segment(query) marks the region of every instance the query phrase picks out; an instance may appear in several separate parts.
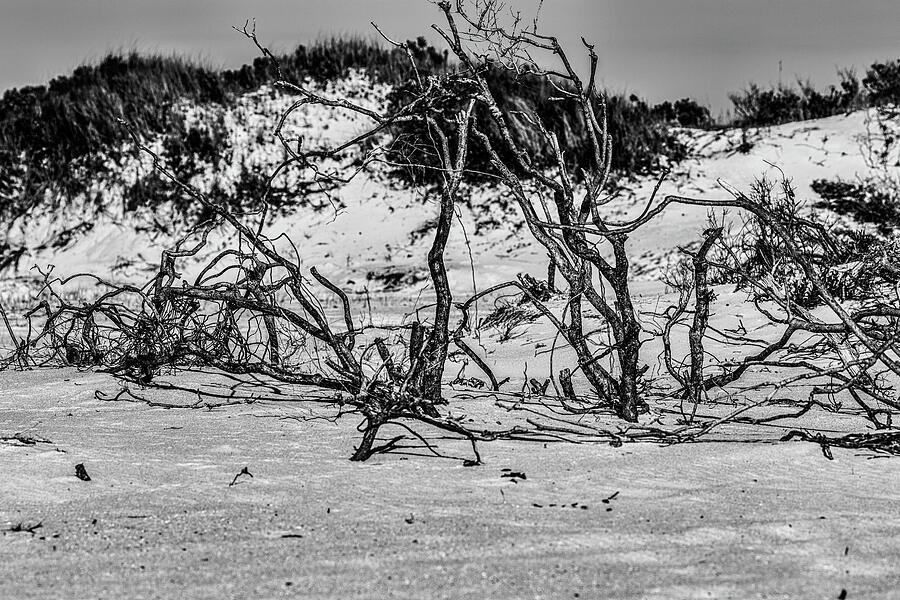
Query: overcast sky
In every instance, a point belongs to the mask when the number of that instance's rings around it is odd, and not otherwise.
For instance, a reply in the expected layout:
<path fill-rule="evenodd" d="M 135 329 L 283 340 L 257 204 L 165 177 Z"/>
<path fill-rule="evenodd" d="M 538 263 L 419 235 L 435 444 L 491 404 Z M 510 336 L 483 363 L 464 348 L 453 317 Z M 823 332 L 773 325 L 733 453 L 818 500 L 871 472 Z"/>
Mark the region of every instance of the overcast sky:
<path fill-rule="evenodd" d="M 576 51 L 580 34 L 595 42 L 601 56 L 600 73 L 609 88 L 636 92 L 653 100 L 693 96 L 719 110 L 727 105 L 727 93 L 753 81 L 766 84 L 778 81 L 780 60 L 785 82 L 803 75 L 822 85 L 836 80 L 835 67 L 856 66 L 861 73 L 873 61 L 900 57 L 900 0 L 545 0 L 541 16 L 542 31 L 559 35 Z M 230 27 L 255 17 L 262 41 L 284 50 L 322 36 L 352 32 L 370 34 L 372 19 L 396 37 L 413 37 L 440 19 L 437 9 L 426 0 L 0 0 L 0 89 L 44 82 L 112 49 L 133 48 L 165 52 L 176 51 L 203 58 L 215 65 L 236 66 L 255 58 L 255 50 Z M 512 0 L 511 4 L 529 14 L 536 0 Z"/>

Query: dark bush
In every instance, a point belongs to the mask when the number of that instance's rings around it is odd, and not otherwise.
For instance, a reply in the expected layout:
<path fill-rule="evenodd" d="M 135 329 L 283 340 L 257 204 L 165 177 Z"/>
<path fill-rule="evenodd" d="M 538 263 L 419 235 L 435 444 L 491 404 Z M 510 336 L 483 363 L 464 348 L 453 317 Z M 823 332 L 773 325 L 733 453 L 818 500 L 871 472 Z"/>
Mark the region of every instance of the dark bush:
<path fill-rule="evenodd" d="M 214 122 L 188 126 L 180 115 L 172 118 L 170 126 L 162 141 L 163 153 L 167 166 L 179 180 L 187 181 L 201 172 L 203 164 L 210 164 L 215 168 L 221 159 L 230 159 L 231 145 L 224 122 L 220 119 Z"/>
<path fill-rule="evenodd" d="M 690 128 L 707 129 L 713 126 L 714 122 L 707 107 L 700 105 L 696 100 L 689 98 L 682 98 L 673 104 L 669 101 L 665 101 L 653 107 L 652 112 L 653 116 L 669 123 L 676 124 L 682 127 Z"/>
<path fill-rule="evenodd" d="M 871 104 L 876 106 L 889 103 L 894 104 L 900 103 L 900 59 L 879 63 L 875 63 L 870 66 L 863 81 Z"/>
<path fill-rule="evenodd" d="M 613 146 L 612 170 L 627 177 L 649 173 L 659 168 L 664 157 L 673 162 L 679 162 L 686 157 L 686 149 L 669 129 L 667 122 L 655 117 L 645 101 L 632 94 L 627 98 L 621 94 L 608 97 L 607 103 L 607 118 Z M 590 160 L 588 139 L 581 134 L 579 140 L 578 166 L 586 166 Z M 585 130 L 577 129 L 579 133 Z"/>
<path fill-rule="evenodd" d="M 252 169 L 243 164 L 238 179 L 235 183 L 234 203 L 243 208 L 255 208 L 265 195 L 268 204 L 276 209 L 283 209 L 291 204 L 293 196 L 286 187 L 274 184 L 268 189 L 268 195 L 266 195 L 268 180 L 268 176 L 256 169 Z"/>
<path fill-rule="evenodd" d="M 813 205 L 819 208 L 827 208 L 838 214 L 850 217 L 859 222 L 874 225 L 881 235 L 891 235 L 900 228 L 900 191 L 885 184 L 872 181 L 847 182 L 840 180 L 828 180 L 820 179 L 812 182 L 811 189 L 823 199 Z"/>
<path fill-rule="evenodd" d="M 374 81 L 393 84 L 404 83 L 412 74 L 407 54 L 394 48 L 386 48 L 365 38 L 352 37 L 343 39 L 333 38 L 309 46 L 301 45 L 291 54 L 279 59 L 283 73 L 290 80 L 298 82 L 307 76 L 319 81 L 330 81 L 346 76 L 350 69 L 364 69 Z M 423 36 L 416 40 L 407 42 L 419 69 L 428 72 L 439 72 L 448 66 L 448 54 L 429 45 Z M 270 75 L 271 63 L 258 58 L 256 63 L 265 62 L 262 71 Z"/>
<path fill-rule="evenodd" d="M 145 176 L 140 177 L 130 186 L 126 189 L 123 195 L 123 211 L 128 212 L 133 212 L 140 208 L 151 207 L 170 199 L 174 193 L 173 186 L 155 171 Z"/>
<path fill-rule="evenodd" d="M 733 105 L 736 117 L 736 124 L 743 126 L 763 126 L 784 123 L 799 119 L 799 96 L 792 90 L 785 88 L 763 90 L 756 83 L 751 83 L 746 89 L 740 92 L 729 94 L 729 98 Z"/>
<path fill-rule="evenodd" d="M 529 118 L 533 113 L 559 138 L 561 146 L 567 148 L 566 156 L 569 168 L 587 167 L 593 158 L 585 124 L 577 109 L 571 102 L 559 100 L 559 94 L 554 86 L 544 78 L 526 72 L 519 74 L 497 67 L 488 67 L 484 74 L 501 110 L 507 115 L 512 137 L 530 158 L 533 165 L 542 168 L 554 165 L 552 150 Z M 633 176 L 650 172 L 658 168 L 664 157 L 676 162 L 684 157 L 685 149 L 669 130 L 667 120 L 649 108 L 646 102 L 634 95 L 628 97 L 621 94 L 607 97 L 607 122 L 613 140 L 612 169 L 619 175 Z M 394 139 L 388 156 L 392 161 L 403 166 L 398 172 L 405 177 L 418 181 L 434 181 L 438 176 L 439 162 L 423 124 L 419 122 L 405 122 L 392 128 Z M 452 76 L 444 77 L 442 86 L 434 91 L 428 105 L 433 113 L 448 117 L 457 112 L 467 98 L 478 92 L 467 88 L 468 82 Z M 476 126 L 487 134 L 493 146 L 504 154 L 505 148 L 495 122 L 480 105 L 475 116 Z M 476 143 L 469 150 L 469 167 L 476 175 L 493 173 L 485 148 Z M 410 82 L 396 88 L 388 99 L 395 111 L 410 101 L 417 90 L 416 83 Z M 451 130 L 455 130 L 449 118 L 446 123 Z M 516 164 L 512 157 L 508 157 L 507 164 Z M 564 87 L 565 83 L 557 82 L 557 86 Z"/>
<path fill-rule="evenodd" d="M 699 104 L 694 100 L 689 98 L 685 98 L 680 100 L 676 101 L 674 107 L 678 123 L 683 127 L 698 128 L 709 128 L 713 123 L 708 107 Z"/>
<path fill-rule="evenodd" d="M 797 121 L 822 118 L 845 113 L 865 106 L 865 99 L 858 79 L 852 70 L 839 70 L 841 80 L 838 86 L 832 85 L 824 92 L 819 91 L 809 82 L 798 82 L 797 87 L 786 85 L 765 89 L 751 83 L 744 91 L 728 94 L 735 111 L 735 125 L 746 127 L 762 127 Z"/>

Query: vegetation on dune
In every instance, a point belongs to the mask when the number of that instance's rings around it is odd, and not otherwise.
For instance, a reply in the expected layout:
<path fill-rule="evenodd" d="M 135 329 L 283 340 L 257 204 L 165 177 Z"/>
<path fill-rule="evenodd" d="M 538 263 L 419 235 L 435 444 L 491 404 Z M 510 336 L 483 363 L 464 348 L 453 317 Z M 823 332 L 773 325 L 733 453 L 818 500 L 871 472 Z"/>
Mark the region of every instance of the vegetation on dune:
<path fill-rule="evenodd" d="M 175 160 L 190 147 L 174 147 L 198 133 L 186 131 L 175 106 L 180 102 L 229 105 L 240 95 L 276 81 L 276 73 L 271 61 L 263 56 L 235 70 L 220 70 L 182 57 L 133 53 L 110 54 L 95 64 L 78 67 L 71 75 L 57 77 L 48 84 L 7 90 L 0 101 L 0 214 L 6 218 L 23 213 L 36 204 L 55 199 L 61 201 L 89 192 L 93 181 L 116 161 L 127 134 L 116 120 L 123 117 L 144 135 L 164 136 L 170 146 L 164 157 Z M 851 70 L 840 71 L 840 81 L 823 92 L 804 82 L 765 89 L 754 84 L 730 96 L 735 112 L 733 124 L 744 127 L 763 126 L 834 115 L 867 106 L 881 106 L 900 102 L 900 60 L 871 64 L 862 80 Z M 453 57 L 420 37 L 400 49 L 359 37 L 321 40 L 277 57 L 284 78 L 295 85 L 305 80 L 330 81 L 343 77 L 352 69 L 363 69 L 372 80 L 396 87 L 391 99 L 395 108 L 409 96 L 413 78 L 406 50 L 413 56 L 416 68 L 428 76 L 456 69 Z M 613 139 L 612 170 L 625 177 L 656 171 L 663 161 L 678 161 L 685 152 L 670 130 L 670 126 L 706 128 L 716 126 L 707 108 L 688 98 L 651 105 L 634 95 L 606 93 L 606 117 Z M 559 100 L 566 83 L 487 65 L 484 74 L 503 111 L 520 116 L 534 110 L 567 149 L 568 165 L 584 169 L 590 159 L 586 127 L 573 103 Z M 435 159 L 413 122 L 395 127 L 391 159 L 434 167 Z M 510 120 L 515 140 L 525 146 L 539 165 L 551 164 L 550 151 L 522 117 Z M 213 160 L 227 151 L 227 145 L 213 139 L 214 145 L 198 154 Z M 459 100 L 459 90 L 447 89 L 439 110 L 451 110 Z M 483 151 L 473 149 L 473 169 L 491 171 Z M 481 108 L 475 117 L 494 141 L 499 139 Z M 153 199 L 140 195 L 126 204 L 137 205 Z M 428 179 L 428 173 L 413 173 L 415 177 Z M 162 196 L 172 197 L 173 189 Z"/>
<path fill-rule="evenodd" d="M 276 81 L 274 64 L 264 56 L 234 70 L 220 70 L 177 56 L 151 55 L 132 52 L 109 55 L 93 65 L 84 65 L 46 85 L 7 90 L 0 101 L 0 215 L 8 220 L 40 204 L 62 202 L 81 196 L 101 204 L 102 196 L 89 197 L 98 177 L 113 176 L 127 136 L 117 119 L 124 118 L 143 135 L 163 137 L 165 148 L 163 156 L 183 178 L 202 161 L 215 166 L 229 151 L 227 140 L 218 135 L 215 122 L 203 130 L 187 127 L 177 107 L 180 103 L 229 106 L 241 95 Z M 420 37 L 399 49 L 359 37 L 322 40 L 277 57 L 283 78 L 294 85 L 309 79 L 320 82 L 337 80 L 353 69 L 364 70 L 373 81 L 392 85 L 391 106 L 395 109 L 408 98 L 415 83 L 407 49 L 419 71 L 426 77 L 456 70 L 455 58 Z M 510 115 L 511 132 L 540 168 L 553 165 L 552 152 L 525 116 L 534 112 L 567 149 L 566 162 L 578 178 L 592 159 L 587 127 L 574 103 L 560 100 L 568 83 L 486 64 L 483 74 L 503 111 Z M 707 108 L 688 98 L 651 105 L 634 94 L 605 93 L 605 116 L 613 145 L 611 168 L 617 177 L 647 174 L 684 157 L 685 149 L 671 130 L 672 126 L 707 128 L 716 126 Z M 900 60 L 873 64 L 861 80 L 851 71 L 841 71 L 841 82 L 821 93 L 808 83 L 767 89 L 754 85 L 732 96 L 737 126 L 761 126 L 838 114 L 864 106 L 896 103 L 900 97 Z M 418 171 L 396 170 L 402 177 L 434 182 L 437 159 L 419 124 L 410 121 L 393 126 L 388 158 L 400 164 L 419 164 Z M 151 177 L 127 189 L 126 209 L 173 199 L 188 202 L 175 188 Z M 436 95 L 431 109 L 445 112 L 455 110 L 465 93 L 448 77 L 444 94 Z M 474 117 L 500 150 L 499 133 L 481 106 Z M 493 172 L 487 156 L 480 148 L 472 148 L 471 168 L 487 175 Z M 259 186 L 247 171 L 234 186 L 245 192 Z M 221 196 L 232 205 L 246 205 L 249 197 L 235 191 Z M 289 204 L 290 196 L 283 190 L 272 198 L 274 204 Z"/>
<path fill-rule="evenodd" d="M 656 118 L 660 118 L 666 121 L 686 128 L 707 129 L 713 127 L 715 123 L 711 116 L 709 108 L 700 104 L 692 98 L 683 98 L 674 102 L 664 101 L 653 107 L 652 112 Z"/>
<path fill-rule="evenodd" d="M 125 116 L 142 131 L 163 133 L 173 127 L 171 106 L 181 98 L 190 98 L 200 102 L 224 102 L 226 91 L 219 76 L 212 71 L 177 57 L 149 56 L 132 53 L 124 55 L 109 55 L 96 65 L 78 67 L 71 76 L 56 78 L 46 86 L 36 86 L 6 91 L 0 104 L 0 171 L 8 174 L 0 186 L 11 191 L 14 186 L 10 180 L 18 175 L 19 193 L 3 196 L 0 214 L 13 215 L 44 199 L 44 190 L 52 190 L 50 197 L 68 198 L 87 191 L 92 176 L 102 170 L 103 155 L 115 154 L 116 148 L 126 139 L 116 119 Z"/>
<path fill-rule="evenodd" d="M 216 123 L 203 130 L 186 128 L 178 103 L 230 106 L 240 95 L 274 82 L 278 76 L 272 62 L 263 56 L 236 70 L 217 70 L 178 56 L 148 55 L 134 52 L 108 55 L 94 65 L 79 66 L 71 75 L 58 77 L 47 85 L 8 90 L 0 101 L 0 214 L 9 219 L 40 203 L 60 201 L 88 194 L 99 176 L 113 176 L 127 134 L 117 119 L 124 118 L 143 135 L 163 137 L 165 149 L 163 155 L 183 177 L 198 160 L 214 165 L 229 151 L 227 141 L 216 135 Z M 283 78 L 294 85 L 306 80 L 333 81 L 345 76 L 352 69 L 364 70 L 372 81 L 394 85 L 394 107 L 408 94 L 413 76 L 406 49 L 423 75 L 437 75 L 456 68 L 448 53 L 435 47 L 420 37 L 400 49 L 361 38 L 327 39 L 277 57 Z M 652 107 L 634 95 L 608 94 L 608 122 L 614 141 L 613 170 L 628 177 L 658 168 L 661 156 L 677 161 L 685 151 L 668 129 L 671 124 L 695 126 L 706 122 L 703 108 L 688 100 Z M 516 74 L 497 68 L 487 70 L 486 77 L 502 102 L 502 109 L 509 112 L 536 109 L 552 130 L 559 133 L 574 166 L 584 166 L 589 159 L 585 125 L 571 103 L 559 102 L 554 85 L 540 77 Z M 128 193 L 127 208 L 178 197 L 178 191 L 152 179 L 137 183 Z M 414 125 L 394 128 L 393 157 L 421 158 L 419 148 L 426 147 Z M 549 155 L 526 123 L 515 126 L 517 138 L 530 147 L 538 161 L 549 165 Z M 476 150 L 472 168 L 487 168 L 485 157 Z M 447 109 L 459 90 L 448 89 Z M 485 114 L 475 117 L 486 124 Z"/>
<path fill-rule="evenodd" d="M 562 96 L 573 92 L 570 83 L 548 78 L 535 71 L 514 72 L 496 65 L 487 65 L 482 74 L 501 111 L 510 116 L 509 127 L 514 140 L 531 158 L 533 166 L 543 169 L 554 166 L 555 157 L 552 149 L 535 126 L 537 120 L 558 138 L 560 144 L 567 148 L 566 163 L 578 177 L 589 167 L 593 158 L 588 125 L 575 102 Z M 595 98 L 597 114 L 603 110 L 603 118 L 612 142 L 611 169 L 619 176 L 632 177 L 658 171 L 666 161 L 677 162 L 685 156 L 686 150 L 670 129 L 670 125 L 678 123 L 678 114 L 652 107 L 636 95 L 606 93 Z M 393 127 L 394 139 L 388 157 L 403 166 L 416 165 L 415 169 L 402 168 L 398 173 L 411 179 L 433 182 L 439 177 L 439 157 L 425 134 L 426 129 L 420 122 L 408 121 Z M 470 91 L 464 87 L 472 82 L 465 78 L 448 80 L 430 108 L 445 115 L 458 110 Z M 497 148 L 503 149 L 501 133 L 485 105 L 476 109 L 475 122 Z M 482 147 L 474 147 L 470 154 L 471 169 L 482 175 L 498 176 L 491 165 L 489 155 Z M 411 98 L 418 86 L 414 81 L 394 89 L 389 99 L 392 109 L 396 110 Z M 520 170 L 519 175 L 528 176 L 525 171 Z"/>
<path fill-rule="evenodd" d="M 46 85 L 7 90 L 0 101 L 0 216 L 8 218 L 22 213 L 48 197 L 62 201 L 89 192 L 92 182 L 107 172 L 107 158 L 117 159 L 129 135 L 117 120 L 123 118 L 144 135 L 164 136 L 168 145 L 166 158 L 193 160 L 185 154 L 197 150 L 200 158 L 215 159 L 228 149 L 221 139 L 213 139 L 210 147 L 190 147 L 204 144 L 199 131 L 185 131 L 183 119 L 175 107 L 177 103 L 230 105 L 237 96 L 274 82 L 276 74 L 269 60 L 261 58 L 236 70 L 217 70 L 182 57 L 133 53 L 108 55 L 96 64 L 78 67 L 71 75 L 58 77 Z M 405 54 L 362 38 L 327 39 L 278 57 L 286 80 L 296 84 L 308 77 L 319 81 L 340 79 L 351 69 L 364 69 L 373 80 L 395 84 L 406 80 L 411 70 Z M 434 71 L 446 66 L 445 54 L 424 52 L 418 58 Z"/>
<path fill-rule="evenodd" d="M 754 201 L 772 213 L 791 240 L 786 241 L 775 230 L 772 224 L 754 214 L 749 214 L 737 231 L 729 232 L 729 248 L 715 258 L 720 264 L 728 267 L 714 269 L 713 282 L 735 284 L 741 289 L 752 291 L 759 286 L 758 282 L 767 280 L 781 290 L 788 301 L 801 308 L 814 308 L 823 304 L 823 292 L 842 300 L 864 300 L 873 296 L 881 285 L 894 285 L 900 281 L 900 271 L 889 264 L 899 260 L 897 238 L 892 236 L 893 230 L 880 230 L 881 235 L 873 235 L 854 228 L 834 227 L 819 213 L 809 213 L 804 202 L 797 198 L 789 181 L 774 182 L 761 177 L 751 188 L 750 195 Z M 814 285 L 795 260 L 788 259 L 789 245 L 795 248 L 805 262 L 814 267 L 821 277 L 822 287 Z M 838 188 L 837 194 L 843 201 L 845 191 L 842 184 L 828 184 L 827 189 Z M 826 184 L 821 180 L 814 183 L 814 188 Z M 813 206 L 822 207 L 825 201 Z"/>
<path fill-rule="evenodd" d="M 891 104 L 895 105 L 900 104 L 900 59 L 871 64 L 863 81 L 871 105 L 880 106 Z"/>
<path fill-rule="evenodd" d="M 121 54 L 111 53 L 96 64 L 78 67 L 71 75 L 57 77 L 45 86 L 32 86 L 5 91 L 0 104 L 0 141 L 5 150 L 13 154 L 24 153 L 34 161 L 47 160 L 70 161 L 95 152 L 110 150 L 116 143 L 127 139 L 127 133 L 115 122 L 118 117 L 126 118 L 139 132 L 167 133 L 172 125 L 172 105 L 180 99 L 200 104 L 228 104 L 237 95 L 273 82 L 277 76 L 269 60 L 261 58 L 236 70 L 218 70 L 176 55 L 144 54 L 133 51 Z M 362 38 L 326 39 L 309 46 L 301 45 L 291 53 L 278 57 L 283 74 L 290 83 L 299 83 L 306 77 L 322 81 L 340 79 L 352 69 L 364 69 L 374 81 L 399 84 L 409 78 L 410 70 L 405 55 Z M 435 52 L 420 57 L 434 71 L 446 65 L 446 56 Z"/>
<path fill-rule="evenodd" d="M 873 225 L 877 232 L 884 236 L 889 236 L 900 229 L 900 190 L 896 185 L 892 186 L 880 185 L 872 180 L 865 180 L 850 182 L 839 179 L 835 180 L 818 179 L 812 182 L 811 187 L 822 199 L 814 204 L 819 208 L 827 208 L 840 215 L 850 216 L 857 222 Z"/>
<path fill-rule="evenodd" d="M 876 107 L 900 103 L 900 59 L 883 62 L 876 62 L 869 66 L 861 80 L 851 68 L 838 70 L 839 81 L 837 85 L 833 84 L 823 91 L 818 89 L 808 81 L 797 80 L 796 85 L 780 83 L 776 86 L 765 88 L 753 83 L 743 90 L 729 95 L 734 111 L 733 125 L 744 127 L 763 127 L 791 122 L 823 118 L 869 107 Z"/>

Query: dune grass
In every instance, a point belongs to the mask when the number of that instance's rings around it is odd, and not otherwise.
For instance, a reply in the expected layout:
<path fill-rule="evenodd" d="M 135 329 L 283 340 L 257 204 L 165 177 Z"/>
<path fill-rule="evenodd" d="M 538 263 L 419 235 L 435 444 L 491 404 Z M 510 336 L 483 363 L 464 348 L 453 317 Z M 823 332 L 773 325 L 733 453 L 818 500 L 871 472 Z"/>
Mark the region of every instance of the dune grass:
<path fill-rule="evenodd" d="M 102 154 L 114 158 L 128 135 L 117 119 L 124 118 L 144 135 L 180 133 L 173 106 L 180 101 L 202 104 L 231 104 L 237 96 L 274 81 L 275 71 L 267 60 L 261 58 L 236 70 L 218 70 L 193 60 L 175 55 L 147 54 L 132 51 L 109 54 L 95 64 L 85 64 L 75 69 L 72 74 L 55 78 L 49 84 L 7 90 L 0 101 L 0 216 L 10 217 L 46 199 L 45 190 L 61 200 L 87 191 L 92 179 L 102 174 Z M 392 83 L 404 80 L 410 70 L 405 54 L 362 38 L 324 39 L 279 57 L 285 77 L 295 83 L 307 77 L 320 81 L 341 78 L 351 69 L 364 69 L 373 80 Z M 427 48 L 416 55 L 421 62 L 432 61 L 431 68 L 440 68 L 445 58 L 441 53 L 428 53 Z"/>

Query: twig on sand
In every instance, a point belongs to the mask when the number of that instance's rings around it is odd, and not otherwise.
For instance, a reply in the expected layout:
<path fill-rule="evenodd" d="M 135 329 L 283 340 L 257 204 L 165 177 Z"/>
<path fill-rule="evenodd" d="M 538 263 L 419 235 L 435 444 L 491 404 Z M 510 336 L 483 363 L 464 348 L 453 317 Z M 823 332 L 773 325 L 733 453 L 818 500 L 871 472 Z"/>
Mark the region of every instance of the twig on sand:
<path fill-rule="evenodd" d="M 6 531 L 15 533 L 22 532 L 29 532 L 32 536 L 35 535 L 37 529 L 42 527 L 42 522 L 38 522 L 34 524 L 29 525 L 23 522 L 18 523 L 10 526 Z"/>
<path fill-rule="evenodd" d="M 0 443 L 5 443 L 10 445 L 23 446 L 32 446 L 38 444 L 52 444 L 52 442 L 48 439 L 43 438 L 27 434 L 21 432 L 17 432 L 11 436 L 0 436 Z"/>
<path fill-rule="evenodd" d="M 890 431 L 867 433 L 855 433 L 837 437 L 829 437 L 820 433 L 810 433 L 798 430 L 791 430 L 780 441 L 787 441 L 798 439 L 819 444 L 822 448 L 823 453 L 826 458 L 833 461 L 833 456 L 830 450 L 831 446 L 851 449 L 861 449 L 870 450 L 875 452 L 900 456 L 900 431 Z"/>
<path fill-rule="evenodd" d="M 246 475 L 252 478 L 255 477 L 249 471 L 247 465 L 241 469 L 241 471 L 236 474 L 231 482 L 228 487 L 234 486 L 242 475 Z"/>

